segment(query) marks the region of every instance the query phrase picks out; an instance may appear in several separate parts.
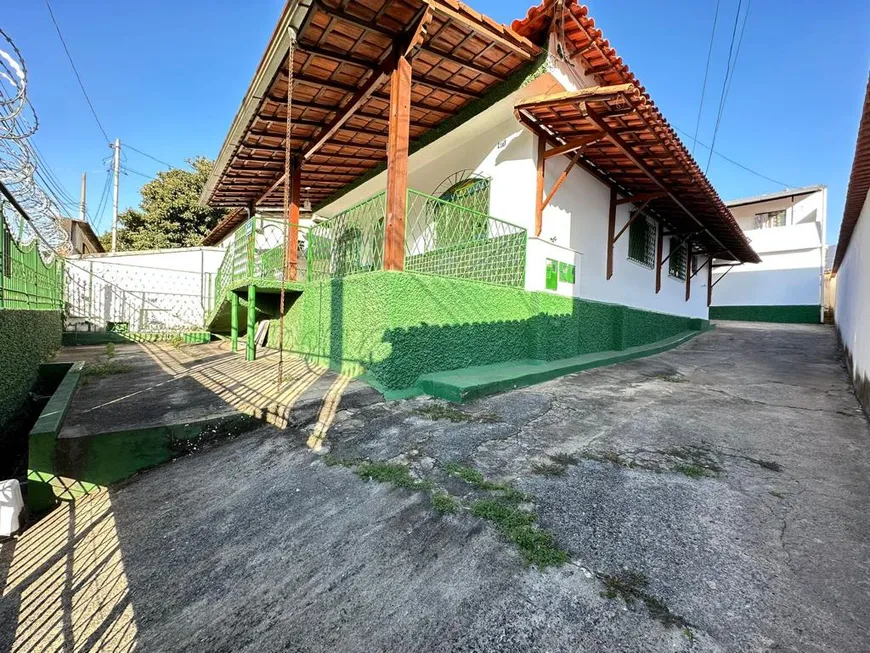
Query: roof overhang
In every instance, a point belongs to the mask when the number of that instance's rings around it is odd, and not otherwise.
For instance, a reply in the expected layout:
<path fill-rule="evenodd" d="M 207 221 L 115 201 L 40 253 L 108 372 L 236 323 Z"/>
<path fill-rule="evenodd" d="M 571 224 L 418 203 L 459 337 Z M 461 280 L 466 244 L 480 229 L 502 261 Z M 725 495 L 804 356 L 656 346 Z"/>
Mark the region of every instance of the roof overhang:
<path fill-rule="evenodd" d="M 759 260 L 732 216 L 679 142 L 672 137 L 636 86 L 627 84 L 598 86 L 521 100 L 514 106 L 518 120 L 531 131 L 548 142 L 554 148 L 550 152 L 579 157 L 588 171 L 620 192 L 625 198 L 638 197 L 651 213 L 682 234 L 695 234 L 692 242 L 717 258 L 753 262 Z"/>
<path fill-rule="evenodd" d="M 838 243 L 832 271 L 836 274 L 845 256 L 854 231 L 870 191 L 870 75 L 865 94 L 862 116 L 859 126 L 855 152 L 846 199 L 843 218 L 841 225 Z"/>
<path fill-rule="evenodd" d="M 437 128 L 537 58 L 542 49 L 527 39 L 455 0 L 367 0 L 350 4 L 336 0 L 294 0 L 287 4 L 203 191 L 200 202 L 215 207 L 282 207 L 285 165 L 289 77 L 287 55 L 295 34 L 290 152 L 302 162 L 302 196 L 317 206 L 385 163 L 389 116 L 390 59 L 395 56 L 397 44 L 413 44 L 406 53 L 413 67 L 410 136 L 412 141 Z M 215 243 L 244 218 L 244 211 L 232 211 L 206 239 Z"/>

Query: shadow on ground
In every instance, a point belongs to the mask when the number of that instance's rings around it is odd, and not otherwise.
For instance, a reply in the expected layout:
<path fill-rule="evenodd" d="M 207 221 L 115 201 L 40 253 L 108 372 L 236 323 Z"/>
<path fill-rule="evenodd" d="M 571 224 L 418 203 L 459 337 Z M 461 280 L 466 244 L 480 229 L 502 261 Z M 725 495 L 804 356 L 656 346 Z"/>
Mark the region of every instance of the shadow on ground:
<path fill-rule="evenodd" d="M 6 577 L 0 609 L 0 650 L 42 650 L 99 641 L 150 651 L 836 651 L 868 651 L 870 612 L 866 583 L 870 521 L 866 508 L 870 480 L 869 428 L 850 390 L 832 330 L 822 327 L 728 324 L 664 355 L 576 375 L 458 407 L 423 399 L 338 410 L 319 457 L 305 447 L 313 428 L 281 431 L 270 426 L 174 462 L 78 504 L 75 510 L 112 516 L 74 524 L 69 514 L 3 548 L 0 578 Z M 530 514 L 568 557 L 567 563 L 541 569 L 524 564 L 519 544 L 473 508 L 483 492 L 508 493 L 517 494 L 516 514 Z M 406 470 L 388 483 L 362 480 L 373 464 Z M 436 511 L 435 495 L 452 497 L 456 512 Z M 102 540 L 87 535 L 89 524 L 106 524 Z"/>

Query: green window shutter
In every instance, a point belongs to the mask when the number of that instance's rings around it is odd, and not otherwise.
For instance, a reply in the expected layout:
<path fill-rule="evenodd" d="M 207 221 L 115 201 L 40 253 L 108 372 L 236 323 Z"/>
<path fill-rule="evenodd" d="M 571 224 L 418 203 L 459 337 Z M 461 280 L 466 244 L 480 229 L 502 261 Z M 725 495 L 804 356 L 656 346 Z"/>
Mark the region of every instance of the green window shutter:
<path fill-rule="evenodd" d="M 669 238 L 670 256 L 668 260 L 669 266 L 669 276 L 684 280 L 686 276 L 686 247 L 685 243 L 680 244 L 679 238 Z"/>
<path fill-rule="evenodd" d="M 654 263 L 656 240 L 656 224 L 645 217 L 639 217 L 629 226 L 629 247 L 628 258 L 645 266 L 649 267 L 653 267 Z"/>

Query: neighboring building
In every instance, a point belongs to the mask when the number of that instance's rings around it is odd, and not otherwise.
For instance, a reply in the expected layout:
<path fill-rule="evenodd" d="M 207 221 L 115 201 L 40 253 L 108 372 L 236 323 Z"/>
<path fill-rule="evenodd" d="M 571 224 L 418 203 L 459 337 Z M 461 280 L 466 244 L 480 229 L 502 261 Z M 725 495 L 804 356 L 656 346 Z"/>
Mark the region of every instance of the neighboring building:
<path fill-rule="evenodd" d="M 225 252 L 216 247 L 200 247 L 106 253 L 65 259 L 65 274 L 64 293 L 66 304 L 66 331 L 79 334 L 64 336 L 67 342 L 83 342 L 87 340 L 80 332 L 98 332 L 115 331 L 124 334 L 160 334 L 202 330 L 206 314 L 213 302 L 214 279 Z"/>
<path fill-rule="evenodd" d="M 426 374 L 477 365 L 562 359 L 649 344 L 706 326 L 712 258 L 751 263 L 759 260 L 725 205 L 643 88 L 597 29 L 586 8 L 571 1 L 546 0 L 508 28 L 453 0 L 380 0 L 366 3 L 288 3 L 220 153 L 201 200 L 211 206 L 235 208 L 205 242 L 227 246 L 212 316 L 212 328 L 246 330 L 242 313 L 253 305 L 248 324 L 276 317 L 274 297 L 283 282 L 290 294 L 283 344 L 315 360 L 366 377 L 385 390 L 402 391 L 421 384 Z M 289 223 L 299 223 L 299 206 L 308 201 L 324 222 L 286 230 L 286 241 L 305 240 L 285 262 L 281 239 L 262 240 L 268 226 L 287 223 L 262 217 L 288 202 Z M 284 169 L 290 35 L 294 33 L 290 168 Z"/>
<path fill-rule="evenodd" d="M 710 311 L 711 319 L 820 323 L 823 317 L 826 246 L 825 242 L 827 191 L 826 186 L 812 186 L 726 202 L 729 208 L 754 249 L 762 260 L 759 265 L 718 268 L 714 278 L 713 302 Z"/>
<path fill-rule="evenodd" d="M 61 221 L 62 228 L 69 234 L 70 252 L 71 255 L 87 255 L 91 254 L 104 253 L 105 251 L 98 237 L 94 232 L 88 222 L 64 217 Z"/>
<path fill-rule="evenodd" d="M 859 126 L 855 153 L 845 205 L 844 213 L 833 268 L 836 292 L 835 311 L 835 320 L 840 339 L 846 355 L 847 365 L 852 377 L 857 395 L 865 409 L 870 414 L 870 78 L 868 80 L 862 115 Z"/>

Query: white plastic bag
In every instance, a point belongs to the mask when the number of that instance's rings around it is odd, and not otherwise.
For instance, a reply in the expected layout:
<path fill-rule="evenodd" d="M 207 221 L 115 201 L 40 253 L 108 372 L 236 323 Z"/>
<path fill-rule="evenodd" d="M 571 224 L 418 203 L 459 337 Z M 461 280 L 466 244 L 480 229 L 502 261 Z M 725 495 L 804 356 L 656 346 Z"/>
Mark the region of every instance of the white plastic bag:
<path fill-rule="evenodd" d="M 0 481 L 0 537 L 8 537 L 20 529 L 20 518 L 24 505 L 18 480 L 10 480 Z"/>

